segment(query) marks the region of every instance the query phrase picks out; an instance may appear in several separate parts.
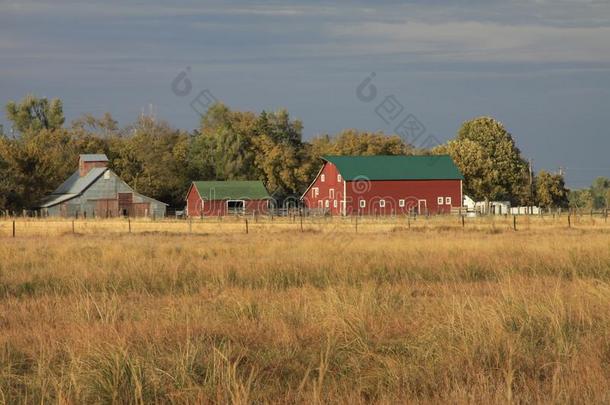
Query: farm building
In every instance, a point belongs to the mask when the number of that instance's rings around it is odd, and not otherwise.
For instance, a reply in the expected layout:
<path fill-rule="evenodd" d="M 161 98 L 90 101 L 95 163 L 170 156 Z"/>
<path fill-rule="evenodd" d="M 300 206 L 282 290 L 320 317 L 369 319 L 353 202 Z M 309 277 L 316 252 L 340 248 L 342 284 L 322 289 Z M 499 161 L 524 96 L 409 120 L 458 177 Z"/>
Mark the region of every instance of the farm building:
<path fill-rule="evenodd" d="M 272 200 L 262 181 L 194 181 L 189 188 L 186 199 L 187 203 L 186 209 L 187 215 L 193 217 L 226 215 L 229 214 L 264 214 L 268 212 L 269 206 Z"/>
<path fill-rule="evenodd" d="M 454 209 L 460 209 L 462 200 L 462 175 L 450 157 L 446 155 L 437 156 L 322 156 L 323 165 L 315 179 L 302 196 L 303 203 L 308 209 L 333 215 L 388 215 L 412 213 L 425 214 L 434 214 L 449 213 Z"/>
<path fill-rule="evenodd" d="M 141 217 L 145 216 L 158 217 L 165 216 L 167 204 L 142 195 L 136 192 L 108 168 L 108 158 L 103 154 L 80 154 L 78 170 L 72 175 L 50 195 L 43 200 L 39 207 L 42 215 L 69 217 L 81 216 L 98 217 L 113 217 L 122 216 Z"/>

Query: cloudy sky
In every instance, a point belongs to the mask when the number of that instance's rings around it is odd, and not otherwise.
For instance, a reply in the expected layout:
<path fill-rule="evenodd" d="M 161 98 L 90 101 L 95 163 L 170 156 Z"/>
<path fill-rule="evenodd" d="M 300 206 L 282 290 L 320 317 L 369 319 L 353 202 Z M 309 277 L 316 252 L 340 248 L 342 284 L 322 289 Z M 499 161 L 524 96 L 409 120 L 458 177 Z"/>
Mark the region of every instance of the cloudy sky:
<path fill-rule="evenodd" d="M 203 89 L 235 109 L 272 110 L 285 106 L 293 116 L 303 120 L 305 137 L 352 128 L 393 132 L 396 122 L 376 115 L 376 107 L 390 96 L 403 107 L 396 121 L 411 113 L 424 125 L 427 133 L 442 142 L 454 136 L 462 121 L 481 115 L 491 115 L 502 121 L 516 139 L 525 156 L 532 159 L 537 170 L 564 167 L 570 187 L 586 187 L 596 175 L 610 176 L 610 5 L 607 0 L 465 0 L 457 3 L 443 0 L 383 1 L 223 1 L 54 1 L 0 0 L 0 104 L 29 94 L 62 99 L 68 120 L 87 112 L 98 116 L 108 111 L 124 125 L 132 121 L 152 104 L 155 114 L 179 128 L 194 129 L 199 117 L 189 104 Z M 375 99 L 357 98 L 357 88 L 374 71 Z M 172 90 L 172 81 L 183 71 L 193 87 L 178 94 Z"/>

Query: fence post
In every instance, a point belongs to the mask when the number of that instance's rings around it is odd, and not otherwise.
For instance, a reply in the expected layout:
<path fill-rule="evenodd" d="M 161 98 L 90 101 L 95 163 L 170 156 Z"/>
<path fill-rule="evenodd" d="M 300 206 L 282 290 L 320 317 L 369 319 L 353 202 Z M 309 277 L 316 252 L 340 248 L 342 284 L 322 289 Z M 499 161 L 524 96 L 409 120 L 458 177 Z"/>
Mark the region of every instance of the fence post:
<path fill-rule="evenodd" d="M 357 234 L 358 230 L 358 215 L 356 215 L 355 220 L 355 231 Z"/>
<path fill-rule="evenodd" d="M 514 231 L 517 231 L 517 224 L 516 215 L 513 215 L 513 227 Z"/>
<path fill-rule="evenodd" d="M 571 228 L 571 215 L 569 212 L 567 217 L 568 219 L 568 228 Z"/>
<path fill-rule="evenodd" d="M 462 228 L 465 228 L 465 224 L 464 215 L 461 215 L 461 220 Z"/>
<path fill-rule="evenodd" d="M 16 223 L 14 219 L 12 222 L 12 237 L 15 238 L 16 236 Z"/>
<path fill-rule="evenodd" d="M 303 218 L 301 213 L 300 218 L 300 228 L 301 232 L 304 232 L 303 227 Z"/>
<path fill-rule="evenodd" d="M 129 217 L 128 219 L 128 230 L 130 234 L 131 232 L 131 222 Z"/>
<path fill-rule="evenodd" d="M 248 220 L 246 217 L 245 222 L 245 229 L 247 235 L 249 233 L 248 224 Z"/>
<path fill-rule="evenodd" d="M 75 234 L 75 222 L 76 221 L 72 220 L 72 234 Z"/>

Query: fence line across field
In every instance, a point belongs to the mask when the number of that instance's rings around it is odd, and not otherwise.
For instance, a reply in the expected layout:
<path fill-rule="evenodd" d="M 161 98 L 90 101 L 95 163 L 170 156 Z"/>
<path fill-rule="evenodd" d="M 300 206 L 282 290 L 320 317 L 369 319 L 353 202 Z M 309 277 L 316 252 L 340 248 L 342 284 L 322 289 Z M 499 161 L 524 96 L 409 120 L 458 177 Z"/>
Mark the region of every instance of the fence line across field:
<path fill-rule="evenodd" d="M 469 217 L 465 215 L 457 216 L 402 216 L 386 217 L 362 216 L 340 217 L 316 216 L 286 216 L 282 217 L 264 216 L 236 216 L 151 220 L 143 218 L 87 219 L 43 219 L 24 217 L 0 219 L 0 235 L 5 237 L 36 236 L 115 234 L 119 233 L 132 234 L 161 233 L 192 235 L 214 234 L 294 232 L 345 233 L 390 232 L 417 230 L 511 230 L 515 231 L 535 229 L 576 228 L 598 228 L 607 227 L 607 211 L 598 214 L 532 215 L 513 215 Z"/>

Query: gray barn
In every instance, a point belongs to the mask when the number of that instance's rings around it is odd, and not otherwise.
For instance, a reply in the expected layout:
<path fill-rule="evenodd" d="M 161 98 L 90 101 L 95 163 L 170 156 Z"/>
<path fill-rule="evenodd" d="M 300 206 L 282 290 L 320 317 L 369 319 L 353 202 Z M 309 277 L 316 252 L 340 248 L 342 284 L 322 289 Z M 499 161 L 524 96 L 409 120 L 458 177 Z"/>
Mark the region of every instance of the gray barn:
<path fill-rule="evenodd" d="M 165 216 L 167 204 L 142 195 L 136 192 L 108 168 L 108 158 L 103 154 L 86 154 L 79 157 L 79 169 L 72 175 L 50 195 L 43 200 L 39 207 L 43 215 L 69 217 L 81 216 L 106 218 L 120 216 L 143 217 L 147 216 L 160 218 Z"/>

